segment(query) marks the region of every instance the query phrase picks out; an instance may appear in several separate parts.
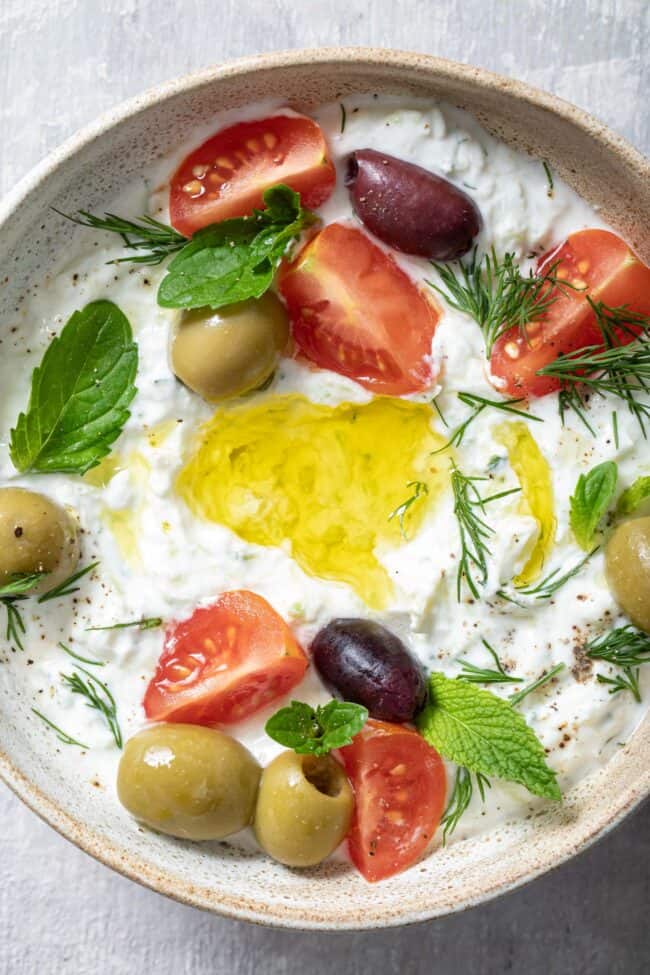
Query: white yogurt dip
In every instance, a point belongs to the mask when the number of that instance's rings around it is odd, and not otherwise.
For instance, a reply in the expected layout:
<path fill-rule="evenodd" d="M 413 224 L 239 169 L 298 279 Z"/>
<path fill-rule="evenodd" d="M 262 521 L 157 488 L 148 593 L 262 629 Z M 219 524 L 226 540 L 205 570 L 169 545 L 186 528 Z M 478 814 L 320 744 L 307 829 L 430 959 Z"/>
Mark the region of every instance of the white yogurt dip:
<path fill-rule="evenodd" d="M 586 640 L 623 621 L 605 581 L 600 552 L 550 600 L 526 609 L 502 602 L 495 593 L 523 565 L 525 544 L 537 530 L 532 518 L 517 513 L 516 496 L 489 506 L 493 534 L 489 578 L 481 601 L 457 600 L 455 591 L 459 538 L 450 494 L 442 498 L 411 542 L 379 556 L 395 584 L 395 598 L 385 611 L 372 614 L 350 587 L 306 575 L 286 550 L 249 545 L 226 528 L 197 519 L 174 490 L 174 482 L 199 426 L 214 410 L 177 381 L 168 367 L 169 334 L 179 314 L 158 307 L 154 296 L 165 269 L 106 263 L 124 253 L 118 240 L 82 230 L 74 253 L 62 256 L 57 272 L 36 283 L 14 319 L 3 323 L 0 365 L 0 482 L 39 490 L 77 510 L 83 530 L 83 560 L 101 562 L 97 574 L 82 580 L 77 596 L 39 606 L 32 600 L 22 604 L 27 625 L 26 653 L 13 652 L 0 640 L 0 655 L 7 658 L 0 679 L 24 685 L 37 708 L 90 749 L 67 749 L 80 777 L 97 776 L 106 789 L 105 802 L 117 803 L 114 785 L 119 754 L 101 717 L 62 684 L 60 674 L 73 668 L 58 643 L 108 662 L 101 675 L 114 693 L 125 738 L 145 724 L 142 697 L 163 646 L 161 629 L 90 631 L 86 629 L 144 617 L 181 618 L 228 589 L 250 589 L 265 597 L 288 622 L 305 648 L 318 629 L 334 617 L 373 616 L 398 633 L 426 665 L 456 677 L 461 658 L 489 666 L 482 637 L 528 682 L 560 662 L 567 666 L 554 682 L 524 700 L 521 711 L 542 742 L 563 791 L 606 762 L 637 726 L 643 710 L 628 693 L 611 696 L 595 675 L 610 672 L 605 664 L 586 665 L 578 650 Z M 344 158 L 355 148 L 376 148 L 440 173 L 471 194 L 484 216 L 479 248 L 513 252 L 524 263 L 580 228 L 604 226 L 596 213 L 557 177 L 551 194 L 542 163 L 510 149 L 487 134 L 470 116 L 450 106 L 382 97 L 347 98 L 347 124 L 341 133 L 339 104 L 328 105 L 313 113 L 325 132 L 338 173 L 337 189 L 318 213 L 324 221 L 355 220 L 343 179 Z M 27 400 L 31 373 L 50 341 L 75 310 L 98 298 L 112 299 L 129 318 L 139 350 L 138 390 L 126 428 L 115 446 L 116 472 L 102 488 L 70 475 L 17 475 L 8 455 L 9 431 Z M 618 405 L 618 447 L 611 432 L 614 403 L 605 398 L 590 410 L 593 438 L 573 415 L 561 426 L 555 395 L 533 401 L 529 409 L 545 422 L 525 421 L 552 468 L 557 522 L 556 544 L 547 568 L 568 568 L 584 557 L 568 530 L 569 499 L 579 475 L 603 460 L 616 460 L 622 484 L 650 470 L 650 456 L 633 417 Z M 434 394 L 451 429 L 468 414 L 455 395 L 459 390 L 495 397 L 484 370 L 483 342 L 478 326 L 468 317 L 445 306 L 431 353 L 442 367 L 437 388 L 412 399 L 430 400 Z M 150 168 L 105 209 L 134 219 L 146 211 L 165 221 L 165 185 L 182 156 L 225 123 L 264 116 L 279 107 L 268 103 L 214 117 L 172 156 Z M 258 397 L 297 392 L 318 403 L 368 402 L 371 393 L 344 377 L 284 358 L 271 389 Z M 453 836 L 454 842 L 508 819 L 527 816 L 542 804 L 519 786 L 495 781 L 484 807 L 477 795 Z M 470 426 L 460 451 L 465 472 L 484 475 L 492 459 L 507 454 L 492 434 L 505 415 L 487 410 Z M 231 730 L 264 764 L 281 749 L 262 730 L 274 707 Z M 292 696 L 315 703 L 330 699 L 312 670 Z M 396 259 L 415 280 L 436 279 L 428 261 L 398 255 Z M 491 474 L 496 491 L 518 486 L 506 459 Z M 642 675 L 642 691 L 650 692 L 650 674 Z M 512 688 L 495 686 L 494 692 L 506 695 Z"/>

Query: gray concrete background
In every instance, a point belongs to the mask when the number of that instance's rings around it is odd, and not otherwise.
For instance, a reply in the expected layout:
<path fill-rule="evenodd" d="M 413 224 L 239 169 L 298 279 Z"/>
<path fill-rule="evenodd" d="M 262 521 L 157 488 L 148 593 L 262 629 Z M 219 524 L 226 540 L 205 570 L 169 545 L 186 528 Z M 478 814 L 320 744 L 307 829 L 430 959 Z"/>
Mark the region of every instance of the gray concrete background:
<path fill-rule="evenodd" d="M 548 89 L 588 109 L 646 152 L 650 152 L 649 87 L 650 4 L 645 0 L 331 0 L 4 0 L 0 5 L 0 189 L 4 192 L 49 150 L 104 109 L 157 82 L 240 55 L 285 48 L 366 44 L 423 51 L 490 68 Z M 461 915 L 409 929 L 334 935 L 274 931 L 219 919 L 166 900 L 111 873 L 56 836 L 0 785 L 0 975 L 194 975 L 198 973 L 269 975 L 339 973 L 343 975 L 391 975 L 395 972 L 467 975 L 508 972 L 541 975 L 632 975 L 650 972 L 649 904 L 650 805 L 629 819 L 619 830 L 579 858 L 514 894 Z"/>

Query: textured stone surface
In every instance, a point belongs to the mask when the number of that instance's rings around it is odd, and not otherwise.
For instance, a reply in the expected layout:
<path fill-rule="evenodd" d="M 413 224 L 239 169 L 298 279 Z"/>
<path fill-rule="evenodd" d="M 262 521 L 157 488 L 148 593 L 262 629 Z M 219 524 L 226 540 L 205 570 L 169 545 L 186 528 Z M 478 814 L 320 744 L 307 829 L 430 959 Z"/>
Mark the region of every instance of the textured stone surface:
<path fill-rule="evenodd" d="M 48 151 L 104 109 L 164 79 L 236 56 L 281 48 L 363 44 L 419 50 L 487 67 L 540 85 L 588 109 L 647 153 L 650 149 L 649 81 L 650 4 L 645 0 L 392 0 L 219 0 L 170 0 L 5 0 L 0 7 L 0 189 L 4 191 Z M 0 787 L 0 975 L 95 975 L 222 973 L 280 975 L 296 972 L 389 975 L 396 971 L 492 975 L 508 971 L 537 975 L 637 975 L 650 969 L 647 909 L 650 898 L 650 806 L 639 812 L 610 837 L 578 859 L 516 893 L 468 913 L 415 928 L 365 934 L 304 934 L 276 931 L 221 920 L 168 901 L 111 873 L 62 840 Z"/>

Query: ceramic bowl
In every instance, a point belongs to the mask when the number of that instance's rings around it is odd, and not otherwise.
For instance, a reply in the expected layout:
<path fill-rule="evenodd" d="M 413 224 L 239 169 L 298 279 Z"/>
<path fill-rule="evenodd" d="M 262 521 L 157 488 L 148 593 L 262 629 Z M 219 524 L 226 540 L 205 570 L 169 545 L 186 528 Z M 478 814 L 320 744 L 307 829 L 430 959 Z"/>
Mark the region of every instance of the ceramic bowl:
<path fill-rule="evenodd" d="M 508 143 L 544 159 L 650 262 L 650 165 L 633 148 L 594 119 L 565 102 L 517 82 L 469 67 L 421 55 L 380 50 L 339 49 L 275 54 L 239 61 L 165 84 L 108 113 L 48 157 L 7 196 L 0 211 L 0 323 L 7 321 L 31 278 L 45 274 L 74 231 L 67 223 L 47 218 L 52 205 L 66 212 L 102 207 L 132 175 L 177 144 L 217 109 L 237 107 L 262 98 L 280 97 L 299 110 L 355 92 L 409 92 L 449 101 L 473 113 L 488 130 Z M 36 724 L 9 666 L 0 666 L 0 771 L 5 781 L 36 813 L 85 851 L 127 876 L 186 903 L 232 917 L 288 927 L 335 929 L 383 927 L 428 919 L 470 906 L 516 887 L 568 859 L 617 824 L 650 790 L 650 717 L 606 767 L 570 792 L 561 808 L 549 808 L 535 818 L 502 827 L 496 832 L 440 850 L 400 876 L 372 886 L 341 862 L 306 871 L 290 871 L 259 855 L 244 854 L 220 844 L 192 845 L 136 829 L 111 796 L 80 780 Z"/>

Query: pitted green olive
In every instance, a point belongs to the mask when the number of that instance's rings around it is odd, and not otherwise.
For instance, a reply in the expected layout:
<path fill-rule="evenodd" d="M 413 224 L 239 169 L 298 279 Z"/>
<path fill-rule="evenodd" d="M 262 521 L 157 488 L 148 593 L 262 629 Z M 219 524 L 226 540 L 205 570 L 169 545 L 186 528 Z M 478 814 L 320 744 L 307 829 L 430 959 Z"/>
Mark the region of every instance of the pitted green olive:
<path fill-rule="evenodd" d="M 304 867 L 320 863 L 340 844 L 348 832 L 354 805 L 353 792 L 342 767 L 330 756 L 299 755 L 292 751 L 285 751 L 275 759 L 263 770 L 255 815 L 255 831 L 259 843 L 270 856 L 287 866 Z"/>
<path fill-rule="evenodd" d="M 34 591 L 52 588 L 71 574 L 78 562 L 80 553 L 78 527 L 72 515 L 44 495 L 23 488 L 7 487 L 0 489 L 0 585 L 7 584 L 15 574 L 48 573 Z"/>
<path fill-rule="evenodd" d="M 135 818 L 156 830 L 177 837 L 195 840 L 219 840 L 242 829 L 249 824 L 253 816 L 260 775 L 259 765 L 243 745 L 222 732 L 202 726 L 168 723 L 148 727 L 127 741 L 119 764 L 117 786 L 119 800 Z"/>
<path fill-rule="evenodd" d="M 189 311 L 184 314 L 172 341 L 171 354 L 173 372 L 184 384 L 211 403 L 250 391 L 261 385 L 271 376 L 288 341 L 289 327 L 286 312 L 281 302 L 270 292 L 257 299 L 252 299 L 214 311 L 204 308 Z"/>
<path fill-rule="evenodd" d="M 650 633 L 650 516 L 623 522 L 614 530 L 608 542 L 605 555 L 607 578 L 613 594 L 622 609 L 635 625 Z"/>

